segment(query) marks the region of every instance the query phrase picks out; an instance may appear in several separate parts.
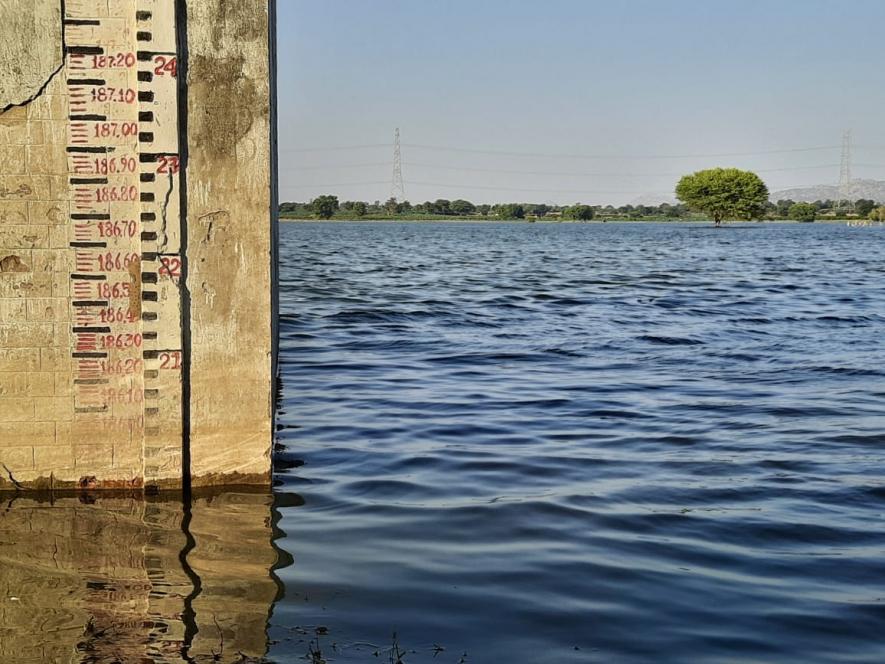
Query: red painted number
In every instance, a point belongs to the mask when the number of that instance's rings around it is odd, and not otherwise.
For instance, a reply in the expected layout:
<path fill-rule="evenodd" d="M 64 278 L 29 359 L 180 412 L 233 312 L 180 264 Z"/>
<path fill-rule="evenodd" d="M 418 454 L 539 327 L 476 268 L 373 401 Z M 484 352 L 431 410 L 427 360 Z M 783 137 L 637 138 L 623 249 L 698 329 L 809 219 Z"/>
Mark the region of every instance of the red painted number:
<path fill-rule="evenodd" d="M 179 172 L 180 165 L 178 156 L 160 156 L 158 159 L 157 173 L 169 173 L 174 174 Z"/>
<path fill-rule="evenodd" d="M 141 370 L 142 366 L 142 360 L 138 359 L 124 359 L 126 360 L 109 361 L 105 360 L 101 361 L 101 369 L 104 374 L 119 375 L 131 375 Z"/>
<path fill-rule="evenodd" d="M 100 187 L 96 189 L 96 202 L 101 202 L 132 201 L 138 200 L 139 196 L 138 188 L 134 185 L 128 186 L 123 185 L 118 187 Z"/>
<path fill-rule="evenodd" d="M 102 348 L 115 348 L 120 349 L 124 348 L 139 347 L 142 345 L 142 334 L 128 334 L 108 335 L 102 336 Z"/>
<path fill-rule="evenodd" d="M 101 311 L 100 314 L 101 322 L 106 323 L 131 323 L 137 320 L 135 316 L 127 309 L 117 308 L 109 308 Z"/>
<path fill-rule="evenodd" d="M 101 283 L 97 285 L 98 293 L 98 297 L 105 299 L 125 299 L 129 298 L 131 290 L 131 285 L 126 282 L 118 282 L 116 283 Z"/>
<path fill-rule="evenodd" d="M 176 278 L 181 276 L 181 259 L 176 257 L 161 257 L 161 265 L 158 270 L 159 275 L 165 275 Z"/>
<path fill-rule="evenodd" d="M 106 102 L 131 104 L 135 102 L 136 98 L 136 90 L 129 88 L 97 87 L 91 89 L 92 101 L 102 103 Z"/>
<path fill-rule="evenodd" d="M 137 232 L 137 223 L 133 220 L 124 220 L 120 221 L 105 221 L 97 224 L 100 237 L 104 238 L 109 237 L 133 237 Z"/>
<path fill-rule="evenodd" d="M 94 136 L 97 138 L 113 138 L 133 136 L 138 133 L 138 125 L 134 122 L 125 122 L 121 123 L 115 122 L 98 122 L 94 124 Z"/>
<path fill-rule="evenodd" d="M 173 57 L 169 58 L 160 55 L 155 57 L 153 61 L 155 65 L 154 74 L 158 76 L 162 76 L 169 75 L 173 77 L 177 77 L 177 59 Z"/>
<path fill-rule="evenodd" d="M 115 253 L 109 252 L 107 253 L 98 255 L 99 268 L 104 271 L 121 270 L 128 269 L 130 265 L 140 260 L 139 254 L 135 253 Z"/>
<path fill-rule="evenodd" d="M 125 173 L 128 172 L 135 172 L 137 169 L 137 161 L 135 157 L 122 157 L 120 158 L 99 158 L 94 160 L 93 172 L 99 174 L 111 174 L 119 172 Z"/>
<path fill-rule="evenodd" d="M 96 69 L 134 67 L 136 62 L 136 57 L 134 53 L 130 52 L 122 52 L 120 53 L 101 55 L 96 55 L 92 57 L 92 67 Z"/>
<path fill-rule="evenodd" d="M 181 351 L 171 351 L 169 352 L 161 352 L 159 355 L 161 369 L 178 370 L 181 368 Z"/>

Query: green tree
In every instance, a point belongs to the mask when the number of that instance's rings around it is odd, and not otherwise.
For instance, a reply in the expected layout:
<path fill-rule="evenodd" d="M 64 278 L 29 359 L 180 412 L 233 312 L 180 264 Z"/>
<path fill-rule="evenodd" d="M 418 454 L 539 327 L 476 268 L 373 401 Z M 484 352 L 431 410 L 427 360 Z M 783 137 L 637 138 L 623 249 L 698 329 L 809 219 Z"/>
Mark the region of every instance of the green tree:
<path fill-rule="evenodd" d="M 324 195 L 316 198 L 311 201 L 310 206 L 311 211 L 319 218 L 324 219 L 330 219 L 339 208 L 339 204 L 337 196 L 329 195 Z"/>
<path fill-rule="evenodd" d="M 683 176 L 676 187 L 676 196 L 691 209 L 710 215 L 718 227 L 724 219 L 742 219 L 746 220 L 763 217 L 768 200 L 768 189 L 762 180 L 754 173 L 733 168 L 714 168 Z"/>
<path fill-rule="evenodd" d="M 535 204 L 530 207 L 530 213 L 537 217 L 541 218 L 545 216 L 552 209 L 546 204 Z"/>
<path fill-rule="evenodd" d="M 352 211 L 354 215 L 359 218 L 364 216 L 367 212 L 368 207 L 366 203 L 361 201 L 357 201 L 352 203 Z"/>
<path fill-rule="evenodd" d="M 496 211 L 498 216 L 503 219 L 523 219 L 525 216 L 525 208 L 520 204 L 508 203 L 506 204 L 499 204 Z"/>
<path fill-rule="evenodd" d="M 474 213 L 476 209 L 475 205 L 468 201 L 463 199 L 456 199 L 451 202 L 450 209 L 453 214 L 463 216 L 469 215 Z"/>
<path fill-rule="evenodd" d="M 799 202 L 791 205 L 788 211 L 788 217 L 794 220 L 804 222 L 812 222 L 816 219 L 817 211 L 817 207 L 812 203 Z"/>
<path fill-rule="evenodd" d="M 776 213 L 778 217 L 785 218 L 789 218 L 789 211 L 796 202 L 790 199 L 782 199 L 777 201 L 776 206 Z"/>
<path fill-rule="evenodd" d="M 875 221 L 885 221 L 885 206 L 881 206 L 871 210 L 868 214 L 868 219 Z"/>
<path fill-rule="evenodd" d="M 438 199 L 432 203 L 429 202 L 425 203 L 428 212 L 432 214 L 445 215 L 453 214 L 450 208 L 450 201 L 446 199 Z"/>
<path fill-rule="evenodd" d="M 482 204 L 477 207 L 477 210 L 480 214 L 485 216 L 488 215 L 491 210 L 491 206 L 487 204 Z"/>
<path fill-rule="evenodd" d="M 867 217 L 873 210 L 876 206 L 875 201 L 868 199 L 860 199 L 855 202 L 855 212 L 861 217 Z"/>
<path fill-rule="evenodd" d="M 594 209 L 588 205 L 578 204 L 565 209 L 564 216 L 569 219 L 586 221 L 594 219 Z"/>

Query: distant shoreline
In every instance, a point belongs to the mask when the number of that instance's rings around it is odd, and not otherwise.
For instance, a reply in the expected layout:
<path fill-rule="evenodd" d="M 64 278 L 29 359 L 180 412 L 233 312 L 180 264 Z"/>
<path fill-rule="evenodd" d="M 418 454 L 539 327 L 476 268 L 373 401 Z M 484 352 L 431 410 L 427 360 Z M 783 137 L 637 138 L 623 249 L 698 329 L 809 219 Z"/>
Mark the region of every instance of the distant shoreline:
<path fill-rule="evenodd" d="M 348 218 L 338 217 L 326 219 L 280 216 L 278 221 L 288 223 L 375 223 L 383 224 L 396 223 L 439 223 L 484 224 L 502 223 L 521 224 L 542 224 L 549 225 L 560 224 L 583 225 L 628 224 L 690 224 L 695 225 L 710 224 L 714 221 L 707 219 L 620 219 L 604 220 L 600 219 L 586 220 L 558 219 L 503 219 L 458 217 L 398 218 L 394 217 L 382 218 Z M 842 224 L 858 220 L 838 219 L 819 219 L 812 222 L 801 222 L 793 220 L 772 220 L 735 221 L 723 222 L 723 226 L 739 224 L 769 225 L 776 224 Z"/>

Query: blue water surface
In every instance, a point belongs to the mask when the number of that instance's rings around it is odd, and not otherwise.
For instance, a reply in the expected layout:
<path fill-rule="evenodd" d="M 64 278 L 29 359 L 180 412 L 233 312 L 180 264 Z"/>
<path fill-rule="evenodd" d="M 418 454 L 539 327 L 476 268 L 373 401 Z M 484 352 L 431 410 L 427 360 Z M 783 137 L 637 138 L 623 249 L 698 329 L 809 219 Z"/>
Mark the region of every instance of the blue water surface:
<path fill-rule="evenodd" d="M 280 548 L 292 555 L 294 563 L 276 572 L 286 592 L 272 609 L 269 660 L 292 661 L 320 648 L 329 662 L 386 662 L 398 648 L 404 662 L 501 663 L 580 662 L 883 662 L 885 653 L 885 229 L 816 224 L 752 225 L 715 229 L 696 224 L 478 224 L 329 222 L 284 224 L 281 233 L 281 397 L 277 494 L 298 494 L 305 504 L 279 509 Z"/>

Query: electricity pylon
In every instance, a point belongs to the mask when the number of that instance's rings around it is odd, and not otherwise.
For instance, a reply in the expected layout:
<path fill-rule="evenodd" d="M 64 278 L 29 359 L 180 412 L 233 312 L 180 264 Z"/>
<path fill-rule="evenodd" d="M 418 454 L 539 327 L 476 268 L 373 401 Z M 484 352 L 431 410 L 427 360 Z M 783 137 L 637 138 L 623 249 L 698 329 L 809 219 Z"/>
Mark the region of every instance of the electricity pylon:
<path fill-rule="evenodd" d="M 396 128 L 395 133 L 394 145 L 393 166 L 391 189 L 391 197 L 399 202 L 403 201 L 405 198 L 404 186 L 402 174 L 402 163 L 401 156 L 400 135 L 399 128 Z"/>
<path fill-rule="evenodd" d="M 851 165 L 851 145 L 852 141 L 851 130 L 843 132 L 840 170 L 839 193 L 843 200 L 847 201 L 849 212 L 854 212 L 854 203 L 850 196 L 850 185 L 852 180 Z"/>

